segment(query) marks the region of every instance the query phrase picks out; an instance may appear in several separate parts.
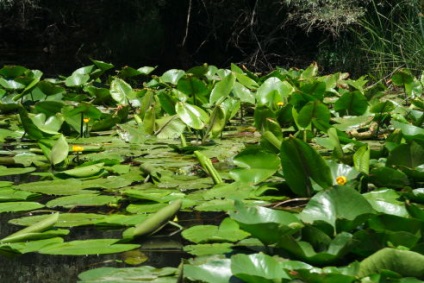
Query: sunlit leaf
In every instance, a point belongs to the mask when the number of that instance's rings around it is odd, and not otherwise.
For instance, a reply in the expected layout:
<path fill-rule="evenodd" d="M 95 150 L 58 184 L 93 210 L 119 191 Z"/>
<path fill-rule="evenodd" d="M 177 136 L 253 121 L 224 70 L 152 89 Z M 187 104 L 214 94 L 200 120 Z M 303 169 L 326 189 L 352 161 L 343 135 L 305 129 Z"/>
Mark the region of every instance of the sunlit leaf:
<path fill-rule="evenodd" d="M 241 229 L 246 231 L 266 244 L 272 244 L 276 242 L 285 234 L 292 234 L 299 230 L 303 226 L 296 216 L 288 212 L 271 209 L 263 207 L 247 207 L 237 200 L 235 206 L 235 211 L 230 211 L 229 216 L 239 224 Z"/>
<path fill-rule="evenodd" d="M 368 215 L 375 213 L 372 207 L 364 197 L 358 192 L 352 189 L 343 187 L 333 187 L 333 188 L 317 193 L 308 203 L 299 216 L 305 223 L 313 223 L 318 221 L 322 221 L 329 224 L 334 228 L 336 228 L 336 224 L 338 220 L 347 220 L 359 224 L 365 220 L 363 219 L 370 216 Z"/>
<path fill-rule="evenodd" d="M 209 118 L 207 113 L 199 107 L 197 106 L 182 102 L 179 102 L 175 104 L 176 112 L 181 120 L 190 127 L 194 129 L 200 129 L 204 128 Z"/>
<path fill-rule="evenodd" d="M 265 180 L 270 177 L 279 169 L 280 165 L 280 160 L 276 154 L 269 152 L 256 148 L 248 148 L 240 153 L 234 157 L 233 161 L 239 168 L 230 171 L 230 176 L 237 181 L 256 184 L 260 182 Z"/>
<path fill-rule="evenodd" d="M 36 202 L 7 202 L 5 203 L 0 203 L 0 213 L 7 212 L 29 211 L 37 209 L 42 208 L 45 206 L 41 204 Z"/>
<path fill-rule="evenodd" d="M 380 250 L 363 260 L 360 264 L 360 268 L 358 274 L 359 277 L 363 277 L 382 272 L 384 270 L 390 270 L 394 272 L 398 273 L 406 277 L 411 277 L 424 278 L 424 255 L 411 251 L 393 249 L 391 248 L 387 248 Z"/>
<path fill-rule="evenodd" d="M 281 263 L 276 259 L 270 256 L 263 253 L 258 253 L 256 254 L 247 255 L 241 254 L 235 255 L 231 257 L 231 270 L 234 275 L 239 278 L 243 280 L 243 282 L 248 282 L 252 283 L 257 282 L 271 282 L 280 281 L 283 279 L 292 279 L 281 267 Z M 267 281 L 263 280 L 267 278 Z"/>
<path fill-rule="evenodd" d="M 132 87 L 128 83 L 123 80 L 119 78 L 114 78 L 110 86 L 110 93 L 113 99 L 118 103 L 122 105 L 127 105 L 129 100 L 131 99 L 133 95 L 133 91 Z"/>
<path fill-rule="evenodd" d="M 230 267 L 230 259 L 215 259 L 213 258 L 208 261 L 194 264 L 185 264 L 183 267 L 183 271 L 184 277 L 188 278 L 191 280 L 198 280 L 209 283 L 228 283 L 232 274 Z"/>
<path fill-rule="evenodd" d="M 119 244 L 119 239 L 87 239 L 85 240 L 77 240 L 73 241 L 54 244 L 48 246 L 39 250 L 39 253 L 43 254 L 56 255 L 90 255 L 109 254 L 122 252 L 134 249 L 141 246 L 137 244 Z"/>

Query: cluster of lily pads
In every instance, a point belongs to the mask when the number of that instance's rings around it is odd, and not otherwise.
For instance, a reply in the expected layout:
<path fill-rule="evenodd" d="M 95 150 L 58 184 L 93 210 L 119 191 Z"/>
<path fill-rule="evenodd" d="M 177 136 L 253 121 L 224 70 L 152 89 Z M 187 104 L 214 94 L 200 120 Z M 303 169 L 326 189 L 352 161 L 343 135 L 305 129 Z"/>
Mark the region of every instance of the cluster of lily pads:
<path fill-rule="evenodd" d="M 126 282 L 142 278 L 151 282 L 270 282 L 388 282 L 420 282 L 424 277 L 424 128 L 423 75 L 417 77 L 407 70 L 399 70 L 387 81 L 371 83 L 364 77 L 353 80 L 345 72 L 319 76 L 317 64 L 312 64 L 304 70 L 278 68 L 267 74 L 258 74 L 234 65 L 228 70 L 205 64 L 185 71 L 173 69 L 157 76 L 153 67 L 115 69 L 113 65 L 92 59 L 93 64 L 76 70 L 69 77 L 43 78 L 43 72 L 19 66 L 4 66 L 0 71 L 0 170 L 0 212 L 30 212 L 32 215 L 12 219 L 9 223 L 28 227 L 0 239 L 0 254 L 7 256 L 34 252 L 53 255 L 77 255 L 117 253 L 139 248 L 143 240 L 160 231 L 179 211 L 224 212 L 225 217 L 219 225 L 206 224 L 183 227 L 184 249 L 192 258 L 183 260 L 180 267 L 158 268 L 148 266 L 91 269 L 79 275 L 81 282 Z M 122 237 L 115 239 L 68 240 L 70 228 L 84 226 L 123 228 Z M 12 176 L 19 176 L 26 182 L 15 183 Z"/>

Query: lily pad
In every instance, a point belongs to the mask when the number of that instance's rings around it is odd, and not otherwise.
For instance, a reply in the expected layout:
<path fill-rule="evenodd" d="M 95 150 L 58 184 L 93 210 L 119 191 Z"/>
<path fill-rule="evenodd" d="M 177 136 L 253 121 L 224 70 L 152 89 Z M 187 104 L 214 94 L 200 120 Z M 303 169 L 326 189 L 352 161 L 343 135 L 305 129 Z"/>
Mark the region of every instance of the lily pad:
<path fill-rule="evenodd" d="M 351 188 L 337 187 L 333 187 L 333 188 L 317 193 L 308 203 L 304 209 L 299 215 L 300 219 L 306 223 L 312 223 L 320 221 L 330 224 L 336 230 L 336 224 L 338 220 L 347 220 L 352 223 L 348 226 L 355 227 L 364 221 L 364 220 L 375 212 L 374 210 L 367 200 L 358 192 Z"/>
<path fill-rule="evenodd" d="M 182 236 L 186 239 L 190 241 L 195 243 L 216 242 L 235 242 L 243 239 L 249 236 L 250 234 L 244 231 L 239 229 L 239 225 L 234 221 L 226 217 L 219 226 L 211 225 L 197 225 L 187 229 L 182 232 Z"/>
<path fill-rule="evenodd" d="M 56 255 L 90 255 L 109 254 L 122 252 L 138 248 L 141 246 L 137 244 L 119 244 L 120 239 L 87 239 L 85 240 L 78 240 L 50 245 L 46 247 L 39 250 L 39 253 L 45 254 Z"/>
<path fill-rule="evenodd" d="M 7 212 L 12 212 L 29 211 L 39 209 L 44 207 L 44 205 L 36 202 L 8 202 L 4 203 L 0 203 L 0 213 Z"/>
<path fill-rule="evenodd" d="M 142 282 L 161 283 L 174 283 L 176 280 L 176 275 L 177 269 L 169 267 L 161 268 L 157 268 L 150 266 L 140 266 L 142 267 L 122 268 L 104 267 L 92 269 L 79 274 L 79 280 L 78 282 L 82 283 L 105 282 L 128 283 L 132 283 L 136 281 Z"/>

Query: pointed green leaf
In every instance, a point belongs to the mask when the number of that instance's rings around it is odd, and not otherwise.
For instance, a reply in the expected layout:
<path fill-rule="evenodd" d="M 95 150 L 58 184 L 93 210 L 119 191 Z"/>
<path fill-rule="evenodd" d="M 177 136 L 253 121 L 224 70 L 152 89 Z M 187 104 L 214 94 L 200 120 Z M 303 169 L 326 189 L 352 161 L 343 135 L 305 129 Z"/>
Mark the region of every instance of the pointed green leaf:
<path fill-rule="evenodd" d="M 332 186 L 333 182 L 329 168 L 323 158 L 310 146 L 306 143 L 294 137 L 290 137 L 282 142 L 280 155 L 284 176 L 291 190 L 298 195 L 303 196 L 308 196 L 312 195 L 312 186 L 311 179 L 317 183 L 320 186 L 325 189 Z"/>

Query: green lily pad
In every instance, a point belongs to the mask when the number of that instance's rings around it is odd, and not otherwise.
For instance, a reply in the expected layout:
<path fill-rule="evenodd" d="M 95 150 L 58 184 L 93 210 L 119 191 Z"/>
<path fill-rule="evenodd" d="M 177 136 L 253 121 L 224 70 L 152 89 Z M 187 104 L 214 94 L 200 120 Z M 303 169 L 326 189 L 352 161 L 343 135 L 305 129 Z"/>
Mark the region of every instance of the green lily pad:
<path fill-rule="evenodd" d="M 96 223 L 101 221 L 109 216 L 99 214 L 91 213 L 61 213 L 57 221 L 54 225 L 54 227 L 75 227 L 79 226 L 92 225 Z M 8 221 L 11 224 L 25 226 L 29 226 L 35 223 L 43 220 L 50 215 L 36 215 L 34 216 L 30 216 L 13 219 Z"/>
<path fill-rule="evenodd" d="M 203 256 L 220 254 L 224 254 L 232 252 L 233 243 L 212 243 L 210 244 L 185 245 L 184 247 L 184 251 L 192 255 L 197 256 Z"/>
<path fill-rule="evenodd" d="M 277 282 L 283 279 L 292 279 L 281 266 L 281 262 L 274 258 L 268 255 L 261 253 L 248 255 L 242 254 L 238 254 L 231 257 L 231 270 L 235 277 L 242 279 L 245 282 Z"/>
<path fill-rule="evenodd" d="M 0 166 L 0 176 L 18 175 L 30 173 L 35 171 L 36 169 L 35 167 L 17 168 L 9 168 L 5 166 Z"/>
<path fill-rule="evenodd" d="M 226 217 L 219 226 L 211 225 L 197 225 L 187 229 L 182 232 L 182 236 L 186 239 L 190 241 L 195 243 L 216 242 L 235 242 L 243 239 L 249 236 L 250 234 L 240 229 L 238 224 L 234 221 Z"/>
<path fill-rule="evenodd" d="M 119 244 L 120 239 L 88 239 L 86 240 L 78 240 L 50 245 L 46 247 L 39 250 L 39 253 L 45 254 L 56 255 L 90 255 L 109 254 L 122 252 L 131 250 L 141 247 L 137 244 Z"/>
<path fill-rule="evenodd" d="M 79 195 L 66 196 L 57 198 L 50 201 L 45 205 L 50 208 L 57 207 L 71 208 L 79 206 L 95 206 L 112 205 L 116 205 L 120 198 L 119 197 L 103 195 L 89 194 L 77 194 Z"/>
<path fill-rule="evenodd" d="M 34 252 L 38 252 L 41 249 L 50 245 L 55 244 L 59 244 L 64 242 L 63 238 L 59 237 L 53 237 L 51 238 L 44 239 L 38 240 L 34 240 L 14 243 L 0 244 L 0 254 L 5 253 L 9 254 L 10 253 L 15 253 L 22 254 Z"/>
<path fill-rule="evenodd" d="M 0 202 L 18 201 L 22 201 L 36 198 L 36 197 L 40 196 L 39 194 L 35 193 L 28 192 L 16 190 L 9 188 L 3 188 L 1 189 L 0 190 Z"/>
<path fill-rule="evenodd" d="M 333 188 L 317 193 L 308 203 L 304 209 L 300 214 L 300 219 L 306 223 L 313 223 L 317 221 L 322 221 L 331 225 L 335 229 L 338 220 L 347 220 L 351 222 L 352 227 L 363 222 L 368 217 L 375 212 L 374 210 L 367 200 L 358 192 L 351 188 L 339 187 L 333 187 Z"/>
<path fill-rule="evenodd" d="M 132 283 L 136 281 L 142 282 L 161 283 L 173 283 L 177 281 L 176 275 L 177 269 L 169 267 L 159 268 L 148 266 L 143 266 L 139 267 L 122 268 L 104 267 L 91 269 L 87 271 L 83 272 L 78 275 L 79 279 L 79 283 L 107 282 L 124 283 Z"/>
<path fill-rule="evenodd" d="M 44 207 L 44 205 L 36 202 L 8 202 L 4 203 L 0 203 L 0 213 L 6 212 L 10 212 L 29 211 L 39 209 Z"/>
<path fill-rule="evenodd" d="M 291 213 L 257 206 L 253 207 L 248 207 L 239 201 L 235 201 L 235 210 L 229 213 L 230 217 L 238 223 L 241 229 L 246 231 L 266 244 L 272 244 L 277 242 L 284 234 L 293 234 L 304 226 L 295 215 Z"/>
<path fill-rule="evenodd" d="M 265 180 L 273 175 L 280 167 L 280 160 L 276 154 L 262 150 L 259 148 L 248 148 L 234 157 L 233 162 L 240 168 L 230 171 L 230 176 L 235 180 L 239 182 L 247 183 L 256 184 Z"/>
<path fill-rule="evenodd" d="M 376 212 L 392 215 L 395 215 L 403 217 L 408 217 L 409 215 L 405 206 L 404 202 L 397 200 L 401 197 L 397 192 L 391 189 L 381 189 L 383 190 L 378 190 L 363 194 L 364 197 L 366 198 Z"/>
<path fill-rule="evenodd" d="M 190 264 L 185 264 L 183 267 L 183 271 L 184 277 L 189 279 L 193 281 L 196 280 L 209 283 L 229 283 L 232 275 L 231 268 L 231 263 L 230 259 L 215 258 L 211 258 L 208 260 L 204 260 Z"/>

